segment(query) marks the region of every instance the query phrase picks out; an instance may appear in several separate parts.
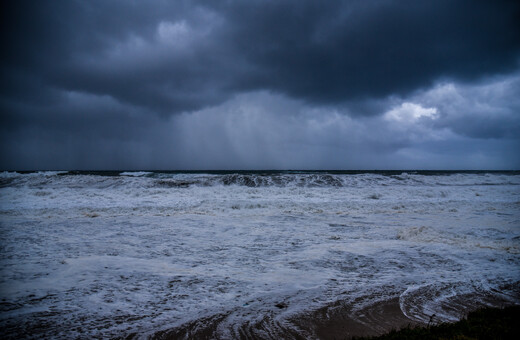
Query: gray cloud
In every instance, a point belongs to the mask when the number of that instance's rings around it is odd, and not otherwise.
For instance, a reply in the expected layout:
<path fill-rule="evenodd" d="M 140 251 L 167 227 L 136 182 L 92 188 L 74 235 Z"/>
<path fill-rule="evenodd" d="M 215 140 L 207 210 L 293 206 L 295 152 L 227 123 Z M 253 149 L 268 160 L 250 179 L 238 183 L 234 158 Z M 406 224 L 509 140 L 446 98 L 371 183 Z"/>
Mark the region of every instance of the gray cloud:
<path fill-rule="evenodd" d="M 341 101 L 353 97 L 378 97 L 393 94 L 404 94 L 419 87 L 428 87 L 440 77 L 468 80 L 478 79 L 482 75 L 498 72 L 509 72 L 517 67 L 520 37 L 517 25 L 519 7 L 512 2 L 460 1 L 370 1 L 328 2 L 324 4 L 312 2 L 299 6 L 299 2 L 269 2 L 256 1 L 255 6 L 242 4 L 231 10 L 229 16 L 233 24 L 232 36 L 250 61 L 263 68 L 255 83 L 287 94 L 325 103 Z"/>
<path fill-rule="evenodd" d="M 417 88 L 430 86 L 440 77 L 468 80 L 477 79 L 483 75 L 509 72 L 517 67 L 520 47 L 520 35 L 517 24 L 520 8 L 514 1 L 399 1 L 331 1 L 324 4 L 311 1 L 242 1 L 194 3 L 188 2 L 103 1 L 85 2 L 57 1 L 50 4 L 22 3 L 10 4 L 4 14 L 3 40 L 10 46 L 3 55 L 5 72 L 39 75 L 46 85 L 70 90 L 109 95 L 121 101 L 171 113 L 195 109 L 224 101 L 235 92 L 269 89 L 309 101 L 324 104 L 342 102 L 351 98 L 379 97 L 394 94 L 404 94 Z M 28 85 L 22 84 L 18 90 L 24 92 Z"/>
<path fill-rule="evenodd" d="M 520 162 L 513 150 L 519 145 L 520 119 L 519 85 L 520 33 L 518 22 L 520 7 L 515 1 L 269 1 L 204 1 L 54 1 L 49 3 L 22 1 L 2 4 L 1 37 L 4 47 L 0 53 L 0 128 L 1 152 L 0 165 L 5 168 L 389 168 L 519 167 Z"/>
<path fill-rule="evenodd" d="M 454 86 L 453 84 L 440 84 L 414 97 L 427 105 L 434 105 L 438 108 L 441 118 L 434 124 L 439 128 L 448 128 L 461 135 L 472 138 L 497 139 L 516 139 L 520 130 L 520 99 L 518 95 L 520 91 L 520 73 L 506 77 L 502 77 L 471 85 Z"/>

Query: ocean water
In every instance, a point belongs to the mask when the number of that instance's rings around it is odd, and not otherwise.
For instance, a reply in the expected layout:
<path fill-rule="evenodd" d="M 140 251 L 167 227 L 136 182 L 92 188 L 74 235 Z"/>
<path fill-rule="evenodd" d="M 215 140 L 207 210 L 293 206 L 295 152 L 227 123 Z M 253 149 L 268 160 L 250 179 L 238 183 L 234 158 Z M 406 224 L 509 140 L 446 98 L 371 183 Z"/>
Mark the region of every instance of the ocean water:
<path fill-rule="evenodd" d="M 2 338 L 76 338 L 136 336 L 146 338 L 158 332 L 220 315 L 218 331 L 222 338 L 233 337 L 238 326 L 268 317 L 287 327 L 291 318 L 339 301 L 352 304 L 354 312 L 367 304 L 398 298 L 401 311 L 413 321 L 428 322 L 434 313 L 439 321 L 454 321 L 469 307 L 497 303 L 520 304 L 520 172 L 287 172 L 62 172 L 4 173 L 0 175 L 0 330 Z"/>

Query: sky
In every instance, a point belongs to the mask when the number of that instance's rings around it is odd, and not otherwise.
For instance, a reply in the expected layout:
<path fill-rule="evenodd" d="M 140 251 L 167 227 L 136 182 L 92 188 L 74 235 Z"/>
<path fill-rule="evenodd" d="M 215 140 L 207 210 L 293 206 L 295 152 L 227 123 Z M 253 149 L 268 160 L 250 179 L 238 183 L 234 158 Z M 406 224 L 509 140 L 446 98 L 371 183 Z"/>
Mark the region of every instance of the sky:
<path fill-rule="evenodd" d="M 520 2 L 472 0 L 383 0 L 317 1 L 303 0 L 185 1 L 91 0 L 18 1 L 1 2 L 0 100 L 0 170 L 6 170 L 241 169 L 520 169 Z"/>

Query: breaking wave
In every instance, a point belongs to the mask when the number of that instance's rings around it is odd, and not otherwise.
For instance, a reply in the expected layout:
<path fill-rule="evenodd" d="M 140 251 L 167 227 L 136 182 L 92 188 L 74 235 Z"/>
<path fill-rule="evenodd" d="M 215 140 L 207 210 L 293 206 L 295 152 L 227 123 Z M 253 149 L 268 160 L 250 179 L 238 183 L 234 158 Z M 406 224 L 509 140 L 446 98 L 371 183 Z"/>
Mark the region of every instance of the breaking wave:
<path fill-rule="evenodd" d="M 427 324 L 434 313 L 438 321 L 451 321 L 463 311 L 482 305 L 519 302 L 520 228 L 519 172 L 354 172 L 314 171 L 202 172 L 128 171 L 64 172 L 0 172 L 0 234 L 1 238 L 0 325 L 5 338 L 22 338 L 28 335 L 40 338 L 135 338 L 151 336 L 158 338 L 206 337 L 223 338 L 319 338 L 310 320 L 348 319 L 373 329 L 389 321 L 388 315 L 401 315 L 393 322 L 406 323 L 410 320 Z"/>
<path fill-rule="evenodd" d="M 470 173 L 458 172 L 401 172 L 391 171 L 369 172 L 329 172 L 325 171 L 315 172 L 304 172 L 300 171 L 288 172 L 277 171 L 273 172 L 186 172 L 122 171 L 47 171 L 43 172 L 30 172 L 26 173 L 6 172 L 0 173 L 0 187 L 30 185 L 28 186 L 48 185 L 55 181 L 69 182 L 73 186 L 83 185 L 87 186 L 102 182 L 107 186 L 137 184 L 144 186 L 153 186 L 167 188 L 184 188 L 192 186 L 216 186 L 273 187 L 329 187 L 333 188 L 350 187 L 391 186 L 433 186 L 437 187 L 452 186 L 476 186 L 520 185 L 520 173 L 515 171 L 491 173 L 485 172 Z"/>

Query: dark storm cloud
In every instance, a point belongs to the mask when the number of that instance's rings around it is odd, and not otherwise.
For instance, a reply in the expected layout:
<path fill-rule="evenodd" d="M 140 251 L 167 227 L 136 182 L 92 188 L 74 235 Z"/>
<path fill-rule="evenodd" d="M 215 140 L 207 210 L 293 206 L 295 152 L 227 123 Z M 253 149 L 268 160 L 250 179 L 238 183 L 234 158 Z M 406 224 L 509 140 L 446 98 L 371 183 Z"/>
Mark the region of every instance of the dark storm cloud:
<path fill-rule="evenodd" d="M 111 96 L 121 101 L 167 113 L 190 110 L 224 101 L 235 92 L 268 89 L 312 102 L 332 104 L 354 98 L 369 98 L 406 93 L 420 87 L 428 86 L 441 77 L 468 80 L 495 73 L 507 73 L 518 66 L 520 32 L 518 25 L 520 6 L 514 1 L 238 1 L 217 2 L 81 1 L 17 2 L 4 5 L 2 33 L 5 48 L 2 54 L 2 92 L 26 100 L 39 100 L 46 87 L 51 87 Z M 171 45 L 157 37 L 161 27 L 173 34 L 181 35 L 186 42 L 173 41 Z"/>
<path fill-rule="evenodd" d="M 302 7 L 298 1 L 282 2 L 257 1 L 254 6 L 243 3 L 230 11 L 228 16 L 233 24 L 232 37 L 248 59 L 262 68 L 257 84 L 296 96 L 322 102 L 340 101 L 353 97 L 375 97 L 398 93 L 402 94 L 420 87 L 428 86 L 441 77 L 469 80 L 497 72 L 507 72 L 517 67 L 520 45 L 519 6 L 513 2 L 465 1 L 368 1 L 332 2 L 308 2 Z"/>
<path fill-rule="evenodd" d="M 347 167 L 390 167 L 413 163 L 422 146 L 426 152 L 440 152 L 435 141 L 463 140 L 464 148 L 453 147 L 452 155 L 472 149 L 491 149 L 480 142 L 488 139 L 510 151 L 519 144 L 517 137 L 520 129 L 518 93 L 520 50 L 520 4 L 516 1 L 445 0 L 427 1 L 307 1 L 303 0 L 197 1 L 56 0 L 3 2 L 1 6 L 0 97 L 0 166 L 7 168 L 164 168 L 303 167 L 308 168 Z M 440 155 L 430 158 L 448 161 L 465 158 Z M 511 162 L 496 163 L 508 167 L 519 165 L 518 157 Z M 485 157 L 471 164 L 487 164 Z"/>

